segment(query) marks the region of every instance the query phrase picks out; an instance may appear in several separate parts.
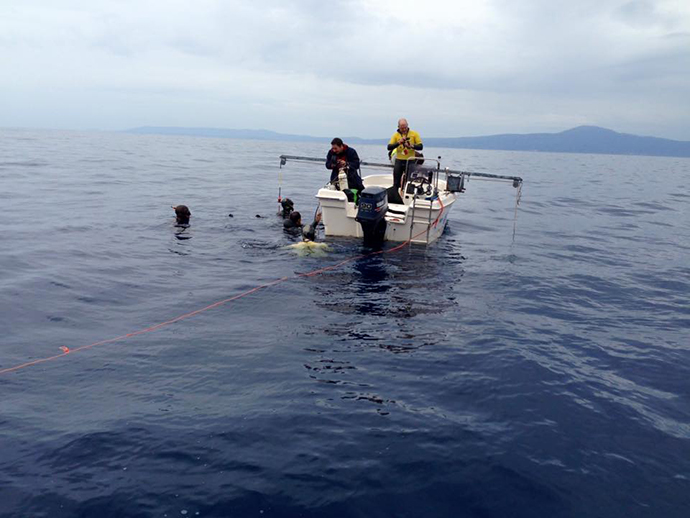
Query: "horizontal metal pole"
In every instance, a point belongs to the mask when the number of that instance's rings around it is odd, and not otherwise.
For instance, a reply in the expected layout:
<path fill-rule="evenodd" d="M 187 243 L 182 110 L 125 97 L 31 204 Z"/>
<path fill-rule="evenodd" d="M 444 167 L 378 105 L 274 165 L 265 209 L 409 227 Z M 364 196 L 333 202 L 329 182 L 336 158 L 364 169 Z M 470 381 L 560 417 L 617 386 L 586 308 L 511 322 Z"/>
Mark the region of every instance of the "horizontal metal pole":
<path fill-rule="evenodd" d="M 320 158 L 299 156 L 287 155 L 281 155 L 279 158 L 283 161 L 291 160 L 296 161 L 315 162 L 319 162 L 325 164 L 326 161 L 325 158 Z M 379 163 L 364 161 L 360 161 L 360 166 L 377 167 L 391 169 L 395 168 L 393 164 L 387 163 Z M 418 157 L 416 160 L 430 161 L 440 163 L 437 159 L 428 158 L 424 157 Z M 429 170 L 434 171 L 437 169 L 431 168 L 426 168 L 425 166 L 424 170 Z"/>
<path fill-rule="evenodd" d="M 416 168 L 417 171 L 434 172 L 438 171 L 450 174 L 463 175 L 467 177 L 488 178 L 522 183 L 524 181 L 521 177 L 464 171 L 454 170 L 446 168 L 440 169 L 420 166 Z M 280 155 L 281 165 L 285 164 L 287 160 L 321 163 L 325 165 L 325 158 L 321 158 L 290 155 Z M 376 167 L 391 169 L 395 167 L 391 164 L 378 163 L 362 161 L 360 163 L 361 166 Z M 435 159 L 423 158 L 423 160 L 438 161 Z"/>
<path fill-rule="evenodd" d="M 511 181 L 516 181 L 522 183 L 523 179 L 520 177 L 514 176 L 498 175 L 486 173 L 467 172 L 448 170 L 447 168 L 446 172 L 453 174 L 462 174 L 468 177 L 487 178 L 493 179 L 497 179 Z"/>
<path fill-rule="evenodd" d="M 284 163 L 288 160 L 310 162 L 316 162 L 321 163 L 325 165 L 327 159 L 323 158 L 318 158 L 301 156 L 285 155 L 280 155 L 281 163 Z M 392 169 L 394 166 L 390 164 L 368 162 L 364 161 L 360 161 L 360 166 L 376 167 L 387 168 Z"/>

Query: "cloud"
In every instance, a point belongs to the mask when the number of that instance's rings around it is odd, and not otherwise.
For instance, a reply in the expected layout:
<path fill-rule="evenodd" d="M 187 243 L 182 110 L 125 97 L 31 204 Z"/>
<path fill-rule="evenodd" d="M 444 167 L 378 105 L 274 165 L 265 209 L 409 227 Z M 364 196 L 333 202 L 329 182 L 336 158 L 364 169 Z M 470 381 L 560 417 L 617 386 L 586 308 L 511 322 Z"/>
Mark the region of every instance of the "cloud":
<path fill-rule="evenodd" d="M 101 111 L 101 118 L 85 112 L 61 122 L 60 109 L 44 120 L 27 108 L 36 124 L 71 127 L 77 119 L 101 127 L 131 126 L 144 119 L 147 124 L 216 125 L 291 129 L 302 133 L 325 131 L 347 121 L 353 133 L 376 137 L 403 113 L 444 134 L 477 134 L 482 132 L 562 129 L 577 121 L 606 125 L 630 132 L 645 132 L 645 128 L 662 128 L 666 136 L 690 139 L 686 93 L 690 87 L 690 5 L 672 0 L 582 0 L 568 5 L 545 0 L 458 0 L 454 2 L 397 0 L 277 1 L 256 2 L 208 0 L 59 2 L 30 0 L 0 5 L 0 56 L 5 74 L 0 78 L 0 94 L 10 100 L 26 99 L 29 92 L 42 105 L 72 103 L 72 99 L 116 105 L 119 109 Z M 0 125 L 21 125 L 21 106 L 0 115 Z M 654 105 L 654 111 L 636 109 L 638 104 Z"/>

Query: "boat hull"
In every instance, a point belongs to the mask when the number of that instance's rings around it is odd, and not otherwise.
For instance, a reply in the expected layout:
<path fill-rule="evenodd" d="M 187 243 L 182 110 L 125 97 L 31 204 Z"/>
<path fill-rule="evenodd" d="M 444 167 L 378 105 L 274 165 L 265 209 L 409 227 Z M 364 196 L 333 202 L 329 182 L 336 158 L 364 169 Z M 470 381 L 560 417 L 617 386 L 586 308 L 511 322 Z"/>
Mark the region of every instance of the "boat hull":
<path fill-rule="evenodd" d="M 432 243 L 441 236 L 447 223 L 448 216 L 456 200 L 455 194 L 445 191 L 445 182 L 439 181 L 439 194 L 435 197 L 424 195 L 404 195 L 403 204 L 389 204 L 389 209 L 385 216 L 386 222 L 385 241 L 404 242 L 409 240 L 413 243 L 426 244 Z M 316 196 L 322 208 L 322 218 L 326 236 L 363 237 L 361 225 L 356 221 L 357 207 L 354 203 L 348 202 L 346 194 L 328 186 L 319 190 Z M 378 186 L 387 188 L 392 186 L 392 177 L 388 175 L 373 175 L 363 178 L 365 187 Z"/>

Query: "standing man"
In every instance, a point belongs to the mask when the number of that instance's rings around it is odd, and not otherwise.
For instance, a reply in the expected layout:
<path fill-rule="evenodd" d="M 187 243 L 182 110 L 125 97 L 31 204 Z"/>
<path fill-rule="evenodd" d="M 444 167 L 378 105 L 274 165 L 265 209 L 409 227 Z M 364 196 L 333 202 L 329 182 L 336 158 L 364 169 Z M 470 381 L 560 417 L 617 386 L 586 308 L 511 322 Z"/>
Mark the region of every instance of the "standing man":
<path fill-rule="evenodd" d="M 397 194 L 402 187 L 404 176 L 408 176 L 416 163 L 416 155 L 415 151 L 421 151 L 424 147 L 419 133 L 410 129 L 406 119 L 402 118 L 398 122 L 398 130 L 391 138 L 387 147 L 388 151 L 395 153 L 394 179 L 394 190 Z"/>
<path fill-rule="evenodd" d="M 338 178 L 339 170 L 345 168 L 346 170 L 348 185 L 350 189 L 355 189 L 359 191 L 365 189 L 358 171 L 360 166 L 360 160 L 357 153 L 354 149 L 343 143 L 342 139 L 338 138 L 334 138 L 331 142 L 331 148 L 327 155 L 325 164 L 327 169 L 331 170 L 330 182 L 335 182 Z"/>

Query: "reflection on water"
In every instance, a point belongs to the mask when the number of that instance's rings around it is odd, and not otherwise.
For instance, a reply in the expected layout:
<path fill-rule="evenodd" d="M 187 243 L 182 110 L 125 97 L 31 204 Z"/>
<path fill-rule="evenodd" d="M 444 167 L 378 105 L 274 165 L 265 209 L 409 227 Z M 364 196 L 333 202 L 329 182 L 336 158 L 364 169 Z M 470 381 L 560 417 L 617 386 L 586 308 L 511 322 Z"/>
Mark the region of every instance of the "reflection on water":
<path fill-rule="evenodd" d="M 376 404 L 378 414 L 387 415 L 386 406 L 395 404 L 395 399 L 367 389 L 367 383 L 361 380 L 358 371 L 371 369 L 371 357 L 363 352 L 372 348 L 395 354 L 412 354 L 429 345 L 436 345 L 444 339 L 443 323 L 452 317 L 456 303 L 452 290 L 461 281 L 463 274 L 463 257 L 449 252 L 453 249 L 453 242 L 441 246 L 421 247 L 417 246 L 392 253 L 371 255 L 357 259 L 352 265 L 320 277 L 312 286 L 315 306 L 326 311 L 329 316 L 314 332 L 321 334 L 325 339 L 321 348 L 304 348 L 309 355 L 304 364 L 309 376 L 315 381 L 344 387 L 339 397 L 348 401 L 368 401 Z M 368 365 L 359 365 L 360 356 Z"/>
<path fill-rule="evenodd" d="M 192 235 L 191 226 L 188 224 L 176 224 L 174 227 L 174 236 L 179 240 L 184 240 L 191 239 Z"/>
<path fill-rule="evenodd" d="M 446 255 L 443 248 L 425 248 L 415 246 L 388 254 L 372 255 L 358 259 L 353 263 L 352 268 L 346 268 L 330 274 L 321 279 L 314 287 L 314 291 L 322 296 L 317 303 L 323 308 L 343 314 L 351 314 L 355 313 L 366 316 L 391 317 L 404 319 L 427 314 L 439 314 L 448 310 L 453 301 L 444 299 L 450 294 L 449 288 L 461 281 L 463 275 L 462 264 L 463 257 L 453 258 Z"/>

